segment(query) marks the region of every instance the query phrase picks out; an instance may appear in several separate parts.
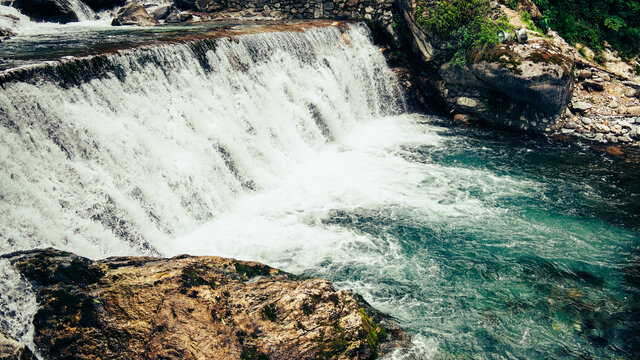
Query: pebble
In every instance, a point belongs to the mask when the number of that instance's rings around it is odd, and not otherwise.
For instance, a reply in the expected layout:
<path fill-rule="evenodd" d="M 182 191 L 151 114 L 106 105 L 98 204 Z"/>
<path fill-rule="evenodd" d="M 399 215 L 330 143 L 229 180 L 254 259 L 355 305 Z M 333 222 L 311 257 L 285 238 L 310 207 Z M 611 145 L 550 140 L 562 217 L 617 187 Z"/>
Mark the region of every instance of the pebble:
<path fill-rule="evenodd" d="M 581 120 L 584 124 L 589 125 L 590 125 L 594 122 L 593 121 L 591 118 L 587 117 L 582 117 Z"/>
<path fill-rule="evenodd" d="M 618 125 L 624 128 L 632 128 L 632 126 L 630 122 L 625 120 L 621 120 L 623 121 L 618 122 Z"/>
<path fill-rule="evenodd" d="M 619 136 L 618 139 L 620 142 L 629 143 L 633 141 L 632 138 L 627 135 L 622 135 L 624 136 Z"/>
<path fill-rule="evenodd" d="M 596 124 L 593 124 L 593 128 L 596 132 L 601 133 L 608 133 L 612 130 L 611 129 L 609 126 L 602 124 L 598 123 L 594 123 Z"/>
<path fill-rule="evenodd" d="M 609 75 L 605 73 L 601 73 L 603 74 L 599 74 L 600 78 L 605 81 L 607 82 L 611 81 L 611 79 Z"/>
<path fill-rule="evenodd" d="M 580 126 L 578 124 L 573 121 L 568 121 L 564 126 L 564 128 L 569 129 L 576 129 Z"/>
<path fill-rule="evenodd" d="M 561 133 L 565 135 L 571 134 L 575 132 L 574 131 L 573 129 L 563 128 L 562 130 L 561 128 Z"/>
<path fill-rule="evenodd" d="M 626 89 L 628 90 L 624 91 L 624 95 L 627 97 L 635 97 L 637 92 L 637 90 L 633 89 Z"/>
<path fill-rule="evenodd" d="M 607 134 L 605 137 L 606 141 L 610 143 L 616 143 L 618 142 L 618 138 L 615 135 L 611 134 Z"/>
<path fill-rule="evenodd" d="M 618 124 L 611 126 L 611 131 L 615 133 L 616 135 L 620 135 L 622 132 L 622 126 L 621 126 Z"/>
<path fill-rule="evenodd" d="M 604 135 L 605 134 L 599 133 L 595 135 L 594 140 L 602 143 L 606 142 Z"/>
<path fill-rule="evenodd" d="M 592 108 L 592 105 L 586 102 L 580 101 L 573 103 L 573 109 L 577 111 L 583 112 Z"/>
<path fill-rule="evenodd" d="M 618 108 L 619 106 L 619 105 L 615 99 L 613 100 L 609 103 L 609 107 L 612 108 Z"/>

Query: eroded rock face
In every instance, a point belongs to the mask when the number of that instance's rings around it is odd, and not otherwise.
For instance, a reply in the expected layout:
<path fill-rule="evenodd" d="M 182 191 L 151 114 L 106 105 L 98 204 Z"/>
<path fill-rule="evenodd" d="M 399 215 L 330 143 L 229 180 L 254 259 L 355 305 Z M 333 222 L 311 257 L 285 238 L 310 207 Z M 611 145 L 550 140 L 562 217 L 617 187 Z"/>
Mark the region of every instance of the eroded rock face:
<path fill-rule="evenodd" d="M 318 279 L 302 279 L 256 262 L 245 262 L 215 257 L 195 257 L 183 256 L 171 259 L 125 257 L 94 261 L 52 249 L 15 253 L 7 256 L 18 271 L 31 281 L 37 290 L 40 307 L 34 319 L 35 331 L 34 341 L 48 359 L 72 358 L 77 359 L 308 359 L 372 359 L 407 341 L 405 337 L 392 321 L 345 291 L 335 291 L 327 281 Z"/>
<path fill-rule="evenodd" d="M 158 21 L 147 13 L 146 9 L 141 5 L 136 3 L 129 3 L 118 10 L 118 11 L 112 21 L 112 25 L 117 26 L 125 25 L 148 26 L 154 26 L 158 25 Z"/>
<path fill-rule="evenodd" d="M 20 343 L 2 330 L 0 330 L 0 360 L 36 360 L 35 356 L 32 353 L 27 347 Z"/>
<path fill-rule="evenodd" d="M 456 113 L 467 114 L 478 120 L 487 122 L 493 126 L 540 133 L 554 131 L 562 125 L 560 116 L 570 101 L 573 88 L 573 59 L 567 56 L 557 47 L 547 40 L 539 39 L 525 44 L 504 44 L 478 55 L 470 68 L 453 68 L 448 64 L 442 65 L 440 73 L 442 79 L 438 85 L 442 95 L 450 109 Z"/>

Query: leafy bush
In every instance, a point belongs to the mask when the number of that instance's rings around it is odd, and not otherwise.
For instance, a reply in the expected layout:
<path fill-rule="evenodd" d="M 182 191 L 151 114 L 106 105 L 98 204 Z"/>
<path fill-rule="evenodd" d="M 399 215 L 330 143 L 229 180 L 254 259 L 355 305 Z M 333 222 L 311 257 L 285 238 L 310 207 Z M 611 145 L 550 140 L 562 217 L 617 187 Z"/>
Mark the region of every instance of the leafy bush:
<path fill-rule="evenodd" d="M 549 25 L 568 41 L 573 44 L 580 42 L 592 48 L 597 52 L 602 52 L 604 41 L 608 42 L 626 58 L 640 54 L 640 0 L 602 0 L 598 1 L 582 0 L 533 0 L 548 21 Z"/>
<path fill-rule="evenodd" d="M 471 55 L 498 43 L 497 32 L 501 30 L 510 30 L 511 28 L 506 18 L 502 18 L 495 21 L 489 18 L 490 5 L 488 0 L 440 0 L 427 6 L 427 0 L 420 0 L 418 4 L 415 18 L 419 25 L 428 31 L 435 34 L 448 41 L 451 47 L 456 49 L 451 64 L 464 67 Z"/>

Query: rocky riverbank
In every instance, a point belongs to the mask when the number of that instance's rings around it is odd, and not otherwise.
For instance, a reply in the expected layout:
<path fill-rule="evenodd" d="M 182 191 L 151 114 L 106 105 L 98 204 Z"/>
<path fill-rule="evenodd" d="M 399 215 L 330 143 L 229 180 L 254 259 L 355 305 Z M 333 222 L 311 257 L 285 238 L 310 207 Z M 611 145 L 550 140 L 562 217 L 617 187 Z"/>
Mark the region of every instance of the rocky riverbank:
<path fill-rule="evenodd" d="M 33 321 L 35 328 L 34 342 L 47 359 L 293 359 L 373 359 L 407 343 L 407 338 L 391 319 L 373 309 L 359 296 L 344 290 L 336 291 L 327 280 L 301 278 L 255 262 L 246 262 L 216 257 L 200 257 L 182 256 L 170 259 L 143 257 L 123 257 L 94 261 L 54 249 L 47 249 L 14 253 L 4 256 L 35 287 L 39 308 Z"/>
<path fill-rule="evenodd" d="M 574 92 L 570 106 L 563 116 L 565 123 L 559 134 L 602 144 L 612 144 L 640 146 L 640 82 L 636 79 L 617 74 L 597 66 L 586 66 L 576 72 L 576 79 L 579 83 Z"/>

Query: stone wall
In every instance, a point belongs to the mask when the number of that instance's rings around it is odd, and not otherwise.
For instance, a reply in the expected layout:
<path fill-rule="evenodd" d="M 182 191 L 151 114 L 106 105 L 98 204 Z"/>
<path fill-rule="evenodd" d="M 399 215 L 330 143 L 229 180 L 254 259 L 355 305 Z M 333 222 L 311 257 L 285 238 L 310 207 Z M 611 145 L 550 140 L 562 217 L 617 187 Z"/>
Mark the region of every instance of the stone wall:
<path fill-rule="evenodd" d="M 237 10 L 254 9 L 257 13 L 261 13 L 266 16 L 285 16 L 302 19 L 315 19 L 324 18 L 370 20 L 378 21 L 387 15 L 391 17 L 391 8 L 394 0 L 282 0 L 227 0 L 227 6 L 229 10 Z"/>

